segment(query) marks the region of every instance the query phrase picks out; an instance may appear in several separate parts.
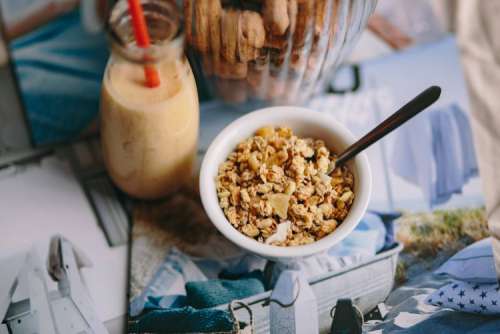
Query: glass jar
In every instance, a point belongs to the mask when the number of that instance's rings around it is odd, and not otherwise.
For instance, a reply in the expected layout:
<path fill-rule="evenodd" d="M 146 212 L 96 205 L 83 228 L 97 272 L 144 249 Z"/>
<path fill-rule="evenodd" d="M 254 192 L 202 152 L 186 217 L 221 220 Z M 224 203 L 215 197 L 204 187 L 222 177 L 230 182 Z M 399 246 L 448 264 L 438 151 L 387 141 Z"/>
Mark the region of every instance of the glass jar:
<path fill-rule="evenodd" d="M 120 0 L 114 7 L 111 14 L 109 24 L 112 52 L 106 68 L 103 80 L 100 106 L 101 116 L 101 137 L 104 160 L 109 174 L 116 185 L 131 196 L 146 199 L 153 199 L 165 196 L 180 188 L 191 180 L 196 153 L 199 128 L 199 104 L 195 80 L 188 62 L 184 55 L 184 41 L 181 21 L 175 1 L 149 0 L 141 0 L 152 46 L 145 48 L 136 47 L 127 0 Z M 160 86 L 153 88 L 147 87 L 145 83 L 144 70 L 145 65 L 156 67 L 160 80 Z"/>
<path fill-rule="evenodd" d="M 351 49 L 359 37 L 376 5 L 377 0 L 251 0 L 247 1 L 233 0 L 184 0 L 185 27 L 189 51 L 196 74 L 201 73 L 211 93 L 227 102 L 241 103 L 249 101 L 249 105 L 263 104 L 304 104 L 315 93 L 321 90 L 331 78 L 334 70 Z"/>

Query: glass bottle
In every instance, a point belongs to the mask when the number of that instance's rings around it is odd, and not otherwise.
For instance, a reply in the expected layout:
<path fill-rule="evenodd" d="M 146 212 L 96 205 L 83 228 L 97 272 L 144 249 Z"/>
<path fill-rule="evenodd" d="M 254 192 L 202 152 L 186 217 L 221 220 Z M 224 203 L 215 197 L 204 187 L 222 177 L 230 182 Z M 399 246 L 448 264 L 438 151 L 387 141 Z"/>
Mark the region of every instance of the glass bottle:
<path fill-rule="evenodd" d="M 123 0 L 117 2 L 111 13 L 109 24 L 112 52 L 106 68 L 103 80 L 100 105 L 101 119 L 101 138 L 104 160 L 109 174 L 116 185 L 131 196 L 146 199 L 160 198 L 177 190 L 191 180 L 196 156 L 199 127 L 199 105 L 195 80 L 188 62 L 184 55 L 184 45 L 182 27 L 176 1 L 141 0 L 152 46 L 140 49 L 135 43 L 131 19 L 128 10 L 127 1 Z M 145 82 L 144 65 L 154 66 L 158 72 L 161 84 L 154 88 L 147 87 Z"/>

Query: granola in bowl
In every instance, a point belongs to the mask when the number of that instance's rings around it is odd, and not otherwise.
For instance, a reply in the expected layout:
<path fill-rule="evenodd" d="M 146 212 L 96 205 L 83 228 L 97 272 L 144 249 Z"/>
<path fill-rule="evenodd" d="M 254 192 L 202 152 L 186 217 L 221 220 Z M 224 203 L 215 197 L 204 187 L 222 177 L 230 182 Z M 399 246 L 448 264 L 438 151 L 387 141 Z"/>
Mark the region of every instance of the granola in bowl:
<path fill-rule="evenodd" d="M 327 148 L 322 140 L 310 138 L 301 138 L 295 135 L 290 128 L 266 126 L 256 131 L 255 135 L 238 144 L 234 151 L 230 153 L 226 161 L 220 165 L 216 179 L 216 187 L 219 204 L 231 225 L 245 235 L 263 243 L 279 246 L 295 246 L 308 244 L 318 240 L 333 232 L 345 219 L 354 200 L 354 176 L 346 166 L 335 167 L 336 156 Z"/>

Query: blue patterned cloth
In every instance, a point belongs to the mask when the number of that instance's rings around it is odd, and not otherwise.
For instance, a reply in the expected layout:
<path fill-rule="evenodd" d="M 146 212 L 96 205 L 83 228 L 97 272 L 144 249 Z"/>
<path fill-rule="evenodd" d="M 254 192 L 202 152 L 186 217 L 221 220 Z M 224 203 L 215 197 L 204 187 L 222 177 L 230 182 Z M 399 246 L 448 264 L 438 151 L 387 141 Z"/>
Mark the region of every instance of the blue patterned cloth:
<path fill-rule="evenodd" d="M 496 284 L 487 284 L 471 283 L 458 281 L 454 281 L 436 290 L 426 300 L 426 302 L 433 305 L 449 308 L 464 312 L 487 315 L 500 315 L 500 285 Z"/>
<path fill-rule="evenodd" d="M 80 22 L 79 10 L 76 10 L 59 18 L 16 40 L 12 44 L 12 55 L 20 86 L 23 101 L 31 128 L 35 144 L 45 144 L 74 139 L 92 123 L 98 115 L 100 90 L 102 77 L 108 56 L 108 48 L 104 34 L 94 35 L 87 33 Z"/>
<path fill-rule="evenodd" d="M 205 276 L 191 260 L 188 256 L 180 251 L 176 248 L 172 247 L 166 256 L 164 260 L 140 295 L 133 299 L 128 310 L 131 316 L 136 316 L 142 313 L 147 307 L 154 308 L 160 306 L 166 308 L 179 304 L 177 299 L 186 296 L 185 283 L 191 281 L 199 281 L 206 280 Z"/>

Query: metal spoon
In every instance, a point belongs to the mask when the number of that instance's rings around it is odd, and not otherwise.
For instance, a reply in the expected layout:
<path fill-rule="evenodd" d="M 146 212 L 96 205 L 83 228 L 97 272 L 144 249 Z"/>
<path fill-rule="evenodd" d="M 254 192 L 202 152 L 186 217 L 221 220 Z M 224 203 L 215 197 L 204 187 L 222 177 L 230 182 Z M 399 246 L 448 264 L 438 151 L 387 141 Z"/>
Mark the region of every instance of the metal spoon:
<path fill-rule="evenodd" d="M 431 86 L 425 90 L 401 108 L 356 142 L 350 146 L 343 152 L 340 154 L 335 162 L 335 167 L 342 165 L 359 153 L 373 144 L 382 138 L 431 105 L 440 98 L 441 88 L 438 86 Z"/>

